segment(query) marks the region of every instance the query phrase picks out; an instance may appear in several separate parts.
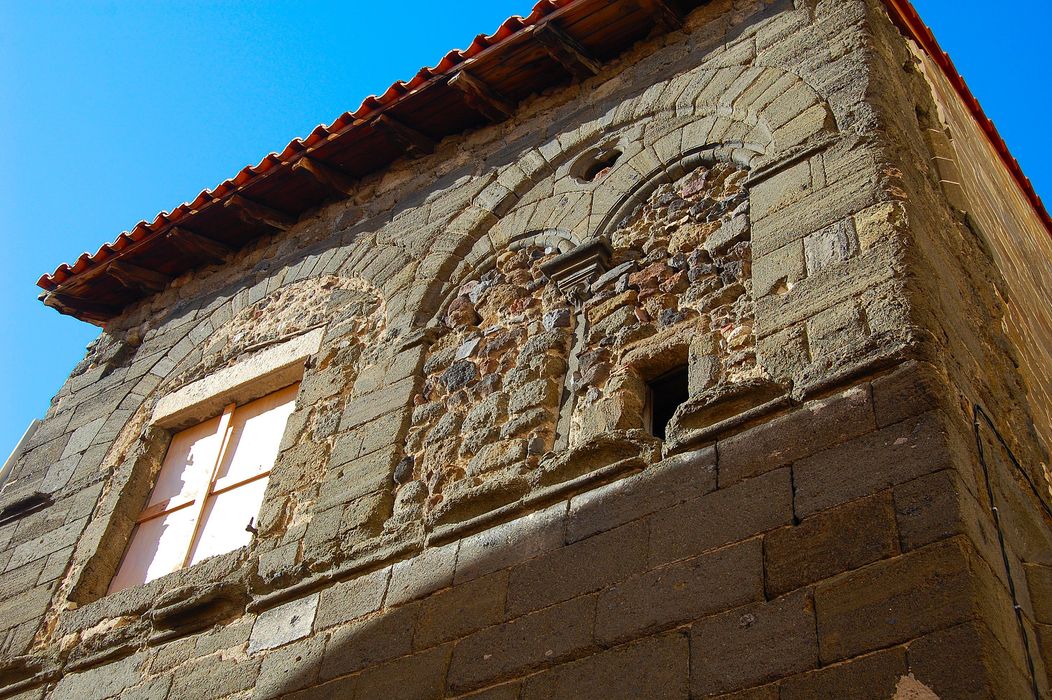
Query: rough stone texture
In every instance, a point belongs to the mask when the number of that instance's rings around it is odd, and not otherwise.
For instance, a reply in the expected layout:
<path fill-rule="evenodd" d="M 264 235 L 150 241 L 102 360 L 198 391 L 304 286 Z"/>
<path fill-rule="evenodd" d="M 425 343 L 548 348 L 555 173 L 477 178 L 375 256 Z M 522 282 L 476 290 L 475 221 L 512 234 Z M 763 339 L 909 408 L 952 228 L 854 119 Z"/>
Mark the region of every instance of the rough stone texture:
<path fill-rule="evenodd" d="M 320 208 L 283 233 L 258 240 L 219 264 L 186 273 L 109 324 L 61 390 L 15 466 L 0 508 L 0 698 L 437 697 L 719 697 L 761 700 L 821 697 L 1024 697 L 1047 693 L 1052 657 L 1052 536 L 1048 520 L 1049 340 L 1049 238 L 935 67 L 899 34 L 877 0 L 813 2 L 715 0 L 687 16 L 682 30 L 644 41 L 592 78 L 527 99 L 510 119 L 441 142 L 435 152 L 362 179 L 353 197 Z M 105 593 L 163 457 L 172 428 L 152 421 L 157 406 L 266 359 L 268 348 L 316 334 L 250 546 L 112 595 Z M 671 418 L 664 442 L 646 433 L 647 383 L 685 366 L 688 397 Z M 568 264 L 598 238 L 609 243 L 610 257 L 574 280 Z M 184 625 L 168 628 L 154 614 L 165 599 L 185 602 Z"/>

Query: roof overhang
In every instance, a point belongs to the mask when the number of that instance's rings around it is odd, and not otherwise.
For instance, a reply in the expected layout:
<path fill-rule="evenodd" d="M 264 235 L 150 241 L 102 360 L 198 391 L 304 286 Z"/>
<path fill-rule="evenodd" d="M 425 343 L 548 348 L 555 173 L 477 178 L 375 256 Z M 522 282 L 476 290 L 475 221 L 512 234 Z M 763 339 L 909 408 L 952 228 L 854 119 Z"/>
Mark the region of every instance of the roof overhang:
<path fill-rule="evenodd" d="M 466 50 L 449 52 L 434 68 L 423 68 L 411 81 L 394 83 L 382 96 L 369 96 L 356 111 L 345 113 L 328 126 L 318 126 L 306 139 L 295 139 L 279 153 L 270 153 L 258 165 L 245 167 L 234 177 L 149 222 L 142 221 L 93 254 L 83 253 L 73 265 L 63 264 L 37 281 L 43 302 L 61 312 L 100 326 L 120 314 L 127 306 L 164 289 L 172 279 L 201 265 L 220 262 L 259 237 L 288 229 L 306 212 L 353 194 L 360 178 L 384 169 L 399 158 L 425 156 L 444 138 L 509 118 L 519 102 L 545 89 L 596 74 L 601 66 L 645 37 L 679 28 L 686 14 L 711 0 L 540 0 L 529 16 L 508 18 L 493 35 L 479 35 Z M 884 0 L 894 21 L 906 35 L 916 40 L 941 65 L 1052 234 L 1052 222 L 1033 188 L 948 58 L 907 0 Z"/>

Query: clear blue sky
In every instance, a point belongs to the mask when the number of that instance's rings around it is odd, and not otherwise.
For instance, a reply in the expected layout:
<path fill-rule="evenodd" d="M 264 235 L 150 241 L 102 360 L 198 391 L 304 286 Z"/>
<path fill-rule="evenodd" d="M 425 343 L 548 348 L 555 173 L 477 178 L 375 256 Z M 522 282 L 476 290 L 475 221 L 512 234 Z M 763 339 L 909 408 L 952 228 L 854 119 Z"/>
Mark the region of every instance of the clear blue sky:
<path fill-rule="evenodd" d="M 449 48 L 466 46 L 476 33 L 493 31 L 507 15 L 528 13 L 533 0 L 351 2 L 186 0 L 181 2 L 6 0 L 0 2 L 0 143 L 5 158 L 0 171 L 0 234 L 7 273 L 0 277 L 0 303 L 7 330 L 0 339 L 0 461 L 5 457 L 31 419 L 40 416 L 98 329 L 45 308 L 36 300 L 38 276 L 131 228 L 139 220 L 170 209 L 315 127 L 358 105 L 363 97 L 413 75 L 422 64 L 434 65 Z M 1052 170 L 1045 123 L 1052 110 L 1052 83 L 1045 42 L 1052 23 L 1052 4 L 1035 0 L 1013 0 L 1010 11 L 991 11 L 989 3 L 976 0 L 915 0 L 916 5 L 950 54 L 1046 201 L 1052 205 Z"/>

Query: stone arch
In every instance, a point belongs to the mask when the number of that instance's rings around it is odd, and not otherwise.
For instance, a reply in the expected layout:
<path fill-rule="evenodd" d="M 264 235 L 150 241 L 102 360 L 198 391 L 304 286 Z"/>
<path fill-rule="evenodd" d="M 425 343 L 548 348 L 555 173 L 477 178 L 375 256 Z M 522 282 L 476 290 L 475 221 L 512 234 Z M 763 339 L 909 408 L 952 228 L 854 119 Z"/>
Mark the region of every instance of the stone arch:
<path fill-rule="evenodd" d="M 491 238 L 492 249 L 499 249 L 514 236 L 536 224 L 519 215 L 518 206 L 541 181 L 567 181 L 571 160 L 601 142 L 611 140 L 611 135 L 636 128 L 641 132 L 622 142 L 626 147 L 619 164 L 602 182 L 603 189 L 624 194 L 655 169 L 695 150 L 734 144 L 750 154 L 750 166 L 757 167 L 786 154 L 802 144 L 835 133 L 837 126 L 831 109 L 819 93 L 800 76 L 777 66 L 740 65 L 690 71 L 669 81 L 657 97 L 639 95 L 598 118 L 530 152 L 496 176 L 477 196 L 474 203 L 451 222 L 443 238 L 452 252 L 450 257 L 465 256 L 482 238 Z M 611 195 L 605 194 L 582 203 L 547 226 L 570 230 L 579 238 L 586 238 L 600 226 L 597 211 L 612 206 Z M 417 323 L 432 316 L 436 305 L 433 295 L 421 297 Z M 588 221 L 576 230 L 566 223 L 571 219 Z M 457 262 L 438 267 L 447 275 Z M 652 136 L 646 130 L 652 126 L 661 132 Z"/>
<path fill-rule="evenodd" d="M 448 280 L 441 282 L 436 307 L 430 318 L 423 323 L 432 326 L 436 325 L 445 314 L 450 303 L 455 299 L 458 288 L 470 279 L 478 278 L 493 269 L 497 264 L 498 258 L 507 251 L 516 251 L 531 247 L 550 249 L 558 253 L 567 253 L 582 242 L 569 232 L 556 228 L 525 232 L 510 238 L 503 248 L 495 248 L 492 239 L 484 237 L 479 240 L 465 258 L 459 261 Z"/>
<path fill-rule="evenodd" d="M 579 242 L 559 230 L 543 230 L 519 235 L 498 253 L 481 244 L 450 284 L 432 325 L 432 341 L 423 358 L 423 383 L 413 402 L 414 409 L 395 480 L 400 484 L 394 511 L 394 523 L 423 519 L 431 523 L 446 521 L 520 496 L 530 488 L 530 477 L 541 457 L 554 448 L 559 407 L 573 332 L 573 314 L 568 300 L 546 275 L 544 265 L 575 248 Z"/>
<path fill-rule="evenodd" d="M 589 330 L 571 383 L 574 394 L 570 445 L 582 445 L 614 432 L 642 430 L 647 382 L 679 367 L 688 368 L 691 401 L 704 401 L 703 394 L 727 392 L 762 380 L 762 370 L 756 365 L 753 325 L 755 311 L 751 289 L 751 237 L 748 184 L 749 164 L 762 154 L 738 144 L 693 148 L 642 178 L 606 212 L 593 237 L 609 242 L 613 269 L 591 286 L 592 297 L 583 304 Z"/>
<path fill-rule="evenodd" d="M 375 342 L 386 327 L 386 304 L 378 289 L 363 280 L 333 274 L 290 281 L 250 305 L 240 302 L 237 294 L 185 331 L 184 340 L 208 348 L 208 352 L 182 352 L 180 360 L 159 359 L 153 370 L 132 393 L 142 392 L 142 399 L 114 441 L 102 464 L 112 470 L 97 511 L 107 515 L 93 519 L 89 527 L 93 531 L 80 540 L 64 585 L 70 600 L 83 603 L 103 595 L 134 525 L 134 517 L 153 484 L 168 446 L 172 428 L 152 426 L 150 420 L 158 400 L 183 386 L 233 364 L 246 362 L 273 346 L 319 329 L 330 336 L 354 336 L 363 342 L 337 345 L 322 342 L 322 351 L 313 358 L 312 374 L 325 376 L 314 385 L 329 387 L 322 395 L 311 395 L 304 401 L 305 377 L 297 403 L 298 419 L 289 418 L 289 431 L 274 468 L 264 505 L 282 499 L 291 509 L 308 504 L 309 498 L 295 491 L 317 486 L 317 475 L 294 475 L 280 464 L 285 451 L 324 432 L 325 415 L 340 415 L 338 405 L 350 391 L 365 363 L 373 361 L 367 349 L 382 347 Z M 268 523 L 263 510 L 259 519 L 259 537 L 267 536 L 295 515 L 288 508 L 274 509 Z M 299 468 L 325 471 L 327 452 L 311 462 L 300 460 Z M 270 494 L 276 484 L 287 486 L 279 499 Z M 244 552 L 232 552 L 231 567 L 246 556 Z M 268 320 L 261 321 L 270 306 L 278 311 Z M 211 324 L 215 318 L 226 318 L 214 329 Z"/>
<path fill-rule="evenodd" d="M 731 163 L 747 170 L 751 168 L 753 162 L 763 155 L 755 146 L 739 142 L 714 145 L 704 145 L 686 150 L 677 157 L 651 170 L 638 181 L 634 187 L 624 192 L 604 214 L 591 234 L 595 238 L 608 239 L 613 228 L 634 210 L 645 203 L 661 185 L 669 185 L 680 179 L 702 166 L 710 166 L 720 162 Z"/>

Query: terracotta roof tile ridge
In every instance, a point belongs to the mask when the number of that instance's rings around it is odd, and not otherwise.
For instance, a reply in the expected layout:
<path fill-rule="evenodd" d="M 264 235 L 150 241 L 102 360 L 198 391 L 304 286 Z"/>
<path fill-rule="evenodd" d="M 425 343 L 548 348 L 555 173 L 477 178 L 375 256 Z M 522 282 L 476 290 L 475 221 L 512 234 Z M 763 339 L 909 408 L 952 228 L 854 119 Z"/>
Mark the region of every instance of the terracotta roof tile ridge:
<path fill-rule="evenodd" d="M 535 25 L 551 13 L 582 0 L 538 0 L 527 17 L 514 15 L 505 20 L 492 34 L 478 34 L 466 49 L 454 49 L 446 53 L 435 66 L 423 67 L 408 81 L 397 80 L 380 95 L 368 95 L 357 109 L 345 112 L 328 124 L 317 125 L 306 137 L 293 138 L 280 152 L 267 153 L 258 164 L 245 166 L 232 178 L 223 181 L 213 188 L 203 190 L 191 201 L 182 203 L 170 211 L 160 211 L 152 221 L 141 220 L 129 231 L 123 232 L 112 242 L 102 244 L 94 254 L 87 252 L 80 255 L 72 265 L 65 263 L 59 265 L 52 274 L 44 274 L 37 280 L 37 286 L 46 290 L 54 290 L 69 278 L 105 261 L 148 236 L 181 220 L 193 212 L 240 189 L 254 179 L 300 154 L 321 141 L 388 107 L 429 80 L 450 72 L 461 64 L 491 47 L 502 43 L 525 28 Z"/>

